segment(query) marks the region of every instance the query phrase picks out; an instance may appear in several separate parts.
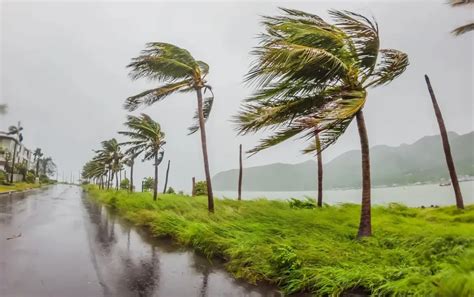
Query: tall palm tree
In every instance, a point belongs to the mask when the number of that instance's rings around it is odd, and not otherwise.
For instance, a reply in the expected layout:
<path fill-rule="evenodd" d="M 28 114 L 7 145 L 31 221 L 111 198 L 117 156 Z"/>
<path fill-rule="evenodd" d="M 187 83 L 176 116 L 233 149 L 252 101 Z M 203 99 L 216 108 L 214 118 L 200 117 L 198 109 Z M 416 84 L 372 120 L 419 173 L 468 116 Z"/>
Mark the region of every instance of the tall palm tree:
<path fill-rule="evenodd" d="M 13 178 L 15 166 L 15 162 L 17 150 L 17 146 L 22 142 L 23 138 L 21 132 L 23 129 L 19 121 L 17 126 L 9 126 L 7 135 L 13 135 L 15 144 L 14 145 L 14 150 L 12 160 L 12 164 L 10 176 L 10 182 L 13 183 Z"/>
<path fill-rule="evenodd" d="M 126 152 L 128 151 L 125 152 L 126 158 L 124 161 L 124 163 L 125 165 L 130 167 L 130 177 L 129 192 L 133 192 L 134 190 L 133 183 L 134 169 L 135 159 L 140 155 L 134 152 Z"/>
<path fill-rule="evenodd" d="M 448 137 L 447 132 L 442 115 L 441 110 L 439 106 L 435 95 L 431 85 L 429 77 L 425 74 L 425 79 L 431 98 L 435 113 L 436 118 L 439 126 L 442 143 L 449 172 L 452 184 L 455 194 L 457 208 L 462 209 L 464 208 L 463 198 L 459 184 L 451 151 Z"/>
<path fill-rule="evenodd" d="M 319 16 L 295 10 L 283 9 L 284 16 L 264 17 L 265 33 L 261 35 L 261 44 L 252 52 L 258 57 L 245 79 L 256 84 L 258 88 L 254 95 L 247 99 L 242 111 L 236 118 L 239 123 L 239 133 L 245 134 L 267 128 L 277 131 L 267 138 L 263 139 L 259 145 L 249 152 L 254 153 L 296 136 L 312 140 L 316 133 L 320 140 L 318 146 L 314 140 L 304 151 L 320 153 L 342 135 L 355 117 L 360 137 L 362 160 L 362 203 L 358 237 L 371 236 L 371 197 L 369 148 L 367 132 L 362 109 L 367 99 L 367 88 L 387 84 L 403 73 L 409 63 L 405 53 L 392 49 L 380 49 L 378 26 L 376 22 L 356 13 L 345 11 L 330 10 L 329 14 L 334 20 L 333 24 L 328 23 Z"/>
<path fill-rule="evenodd" d="M 163 147 L 166 143 L 164 139 L 166 135 L 161 130 L 160 125 L 149 116 L 145 114 L 141 114 L 140 117 L 129 115 L 125 124 L 129 131 L 120 131 L 119 134 L 129 137 L 131 140 L 126 142 L 120 143 L 129 147 L 125 154 L 139 154 L 144 153 L 144 160 L 154 160 L 155 173 L 154 180 L 154 188 L 153 199 L 156 200 L 158 191 L 158 167 L 163 159 L 164 153 Z"/>
<path fill-rule="evenodd" d="M 43 155 L 41 148 L 36 148 L 33 154 L 35 162 L 36 162 L 36 167 L 35 174 L 37 178 L 39 173 L 39 168 L 40 160 Z"/>
<path fill-rule="evenodd" d="M 142 51 L 141 55 L 133 59 L 128 66 L 131 70 L 130 74 L 133 79 L 146 78 L 163 83 L 161 86 L 143 92 L 127 99 L 124 107 L 130 111 L 134 111 L 140 106 L 149 106 L 174 93 L 181 92 L 196 92 L 197 100 L 197 110 L 194 118 L 198 123 L 189 128 L 190 134 L 200 130 L 205 173 L 206 177 L 208 194 L 208 211 L 214 212 L 214 204 L 207 148 L 207 141 L 205 127 L 205 122 L 210 114 L 214 98 L 211 87 L 205 79 L 209 71 L 209 66 L 203 61 L 195 60 L 191 54 L 186 50 L 171 44 L 159 42 L 154 42 L 146 44 L 146 49 Z M 210 92 L 211 96 L 203 99 L 203 95 L 206 91 Z"/>
<path fill-rule="evenodd" d="M 465 25 L 459 27 L 453 30 L 452 33 L 457 36 L 458 36 L 471 31 L 474 30 L 474 22 L 472 22 Z M 474 0 L 450 0 L 449 2 L 452 7 L 465 6 L 474 4 Z"/>

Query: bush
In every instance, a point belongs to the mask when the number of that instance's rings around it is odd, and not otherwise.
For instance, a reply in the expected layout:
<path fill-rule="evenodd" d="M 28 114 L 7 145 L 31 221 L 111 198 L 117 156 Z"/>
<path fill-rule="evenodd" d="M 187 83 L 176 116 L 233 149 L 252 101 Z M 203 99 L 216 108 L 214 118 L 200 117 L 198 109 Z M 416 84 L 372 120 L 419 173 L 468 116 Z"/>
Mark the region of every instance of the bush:
<path fill-rule="evenodd" d="M 6 182 L 7 180 L 7 174 L 4 170 L 0 170 L 0 183 L 2 184 Z"/>
<path fill-rule="evenodd" d="M 169 187 L 167 191 L 167 194 L 175 194 L 175 190 L 171 187 Z"/>
<path fill-rule="evenodd" d="M 145 178 L 142 184 L 143 186 L 143 191 L 148 191 L 152 189 L 153 189 L 154 181 L 155 180 L 151 177 L 146 177 L 148 178 Z"/>
<path fill-rule="evenodd" d="M 36 177 L 33 173 L 29 172 L 26 175 L 25 180 L 27 183 L 31 183 L 29 184 L 35 183 Z"/>
<path fill-rule="evenodd" d="M 120 183 L 120 188 L 123 189 L 129 189 L 130 182 L 129 179 L 125 178 L 126 179 L 122 179 Z"/>
<path fill-rule="evenodd" d="M 208 194 L 207 189 L 207 182 L 205 181 L 198 181 L 195 186 L 195 194 L 198 196 L 206 196 Z"/>

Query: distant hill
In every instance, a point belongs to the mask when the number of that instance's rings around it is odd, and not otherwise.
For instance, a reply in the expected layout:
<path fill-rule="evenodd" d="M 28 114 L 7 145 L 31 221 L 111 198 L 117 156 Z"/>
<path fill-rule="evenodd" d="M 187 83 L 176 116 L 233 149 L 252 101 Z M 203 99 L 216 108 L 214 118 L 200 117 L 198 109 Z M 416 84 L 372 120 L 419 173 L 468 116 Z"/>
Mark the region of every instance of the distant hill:
<path fill-rule="evenodd" d="M 395 147 L 380 145 L 372 147 L 370 151 L 372 182 L 373 186 L 380 186 L 397 184 L 402 185 L 420 182 L 438 182 L 442 179 L 448 179 L 449 175 L 442 147 L 440 136 L 426 136 L 411 144 L 405 144 Z M 243 190 L 248 191 L 300 191 L 316 189 L 316 162 L 312 160 L 297 164 L 288 164 L 276 163 L 263 166 L 244 168 Z M 356 188 L 361 186 L 361 158 L 359 150 L 352 150 L 341 155 L 324 165 L 324 188 Z M 458 176 L 467 175 L 474 176 L 474 132 L 462 135 L 449 131 L 448 136 L 450 140 L 451 148 Z M 216 174 L 212 180 L 215 190 L 237 190 L 238 169 L 233 169 Z"/>

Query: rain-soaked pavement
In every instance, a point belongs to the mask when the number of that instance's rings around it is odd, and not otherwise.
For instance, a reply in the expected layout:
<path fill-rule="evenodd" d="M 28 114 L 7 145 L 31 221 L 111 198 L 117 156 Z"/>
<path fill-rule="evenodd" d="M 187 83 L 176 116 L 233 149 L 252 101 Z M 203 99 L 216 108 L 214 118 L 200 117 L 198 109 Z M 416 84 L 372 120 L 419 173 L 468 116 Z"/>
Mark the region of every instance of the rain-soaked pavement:
<path fill-rule="evenodd" d="M 117 217 L 105 208 L 90 201 L 79 187 L 60 185 L 27 193 L 8 195 L 0 195 L 0 297 L 50 297 L 141 296 L 182 297 L 199 296 L 217 297 L 226 296 L 281 296 L 274 288 L 263 286 L 254 286 L 235 280 L 217 263 L 212 264 L 206 259 L 187 249 L 180 248 L 167 241 L 156 240 Z"/>

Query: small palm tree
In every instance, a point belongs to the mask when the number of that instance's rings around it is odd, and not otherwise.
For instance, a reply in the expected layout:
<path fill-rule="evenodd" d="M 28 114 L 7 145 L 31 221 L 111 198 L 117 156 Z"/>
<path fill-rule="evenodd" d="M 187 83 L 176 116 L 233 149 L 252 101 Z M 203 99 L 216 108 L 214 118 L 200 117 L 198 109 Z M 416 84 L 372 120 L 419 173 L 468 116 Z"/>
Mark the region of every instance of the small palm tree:
<path fill-rule="evenodd" d="M 39 171 L 40 160 L 43 155 L 41 148 L 36 148 L 33 154 L 34 155 L 34 159 L 36 163 L 36 168 L 35 173 L 36 177 L 38 177 Z"/>
<path fill-rule="evenodd" d="M 166 97 L 174 93 L 181 92 L 196 92 L 197 100 L 197 110 L 194 118 L 198 122 L 189 129 L 191 134 L 199 130 L 201 134 L 201 141 L 208 192 L 208 211 L 214 212 L 214 204 L 207 149 L 207 141 L 205 127 L 205 122 L 210 114 L 214 98 L 211 87 L 205 79 L 209 71 L 209 67 L 205 62 L 196 60 L 192 56 L 188 51 L 171 44 L 159 42 L 153 42 L 147 44 L 141 55 L 133 59 L 128 66 L 131 70 L 130 74 L 133 79 L 146 78 L 163 83 L 161 86 L 143 92 L 127 99 L 124 107 L 130 111 L 134 111 L 140 106 L 148 106 L 162 100 Z M 206 91 L 210 92 L 211 96 L 203 99 L 203 95 Z"/>
<path fill-rule="evenodd" d="M 141 114 L 140 117 L 129 115 L 125 124 L 129 131 L 120 131 L 119 134 L 129 137 L 132 140 L 120 144 L 125 145 L 129 147 L 125 153 L 130 155 L 131 154 L 137 156 L 144 152 L 144 160 L 154 160 L 155 173 L 154 182 L 154 188 L 153 199 L 156 200 L 158 191 L 158 167 L 163 159 L 164 153 L 163 147 L 166 143 L 164 139 L 165 135 L 161 130 L 161 128 L 159 124 L 146 114 Z"/>
<path fill-rule="evenodd" d="M 367 88 L 386 84 L 402 74 L 408 65 L 408 59 L 405 53 L 392 49 L 380 49 L 378 24 L 361 15 L 352 12 L 331 10 L 329 14 L 335 20 L 334 24 L 329 24 L 319 16 L 295 10 L 283 9 L 285 15 L 276 17 L 266 17 L 264 21 L 266 33 L 261 36 L 261 45 L 255 49 L 254 53 L 257 57 L 254 65 L 246 76 L 247 80 L 256 83 L 258 88 L 257 92 L 247 100 L 237 118 L 240 133 L 254 132 L 265 128 L 276 129 L 276 133 L 265 139 L 250 152 L 257 152 L 298 135 L 309 140 L 318 134 L 319 144 L 314 141 L 304 151 L 319 153 L 332 144 L 343 134 L 354 118 L 357 122 L 361 144 L 362 162 L 362 205 L 358 237 L 371 236 L 371 199 L 369 147 L 366 126 L 362 110 L 367 98 Z"/>
<path fill-rule="evenodd" d="M 465 25 L 459 27 L 453 30 L 452 33 L 457 36 L 458 36 L 471 31 L 474 30 L 474 22 L 472 22 Z M 450 3 L 452 7 L 465 6 L 474 4 L 474 0 L 450 0 Z"/>

